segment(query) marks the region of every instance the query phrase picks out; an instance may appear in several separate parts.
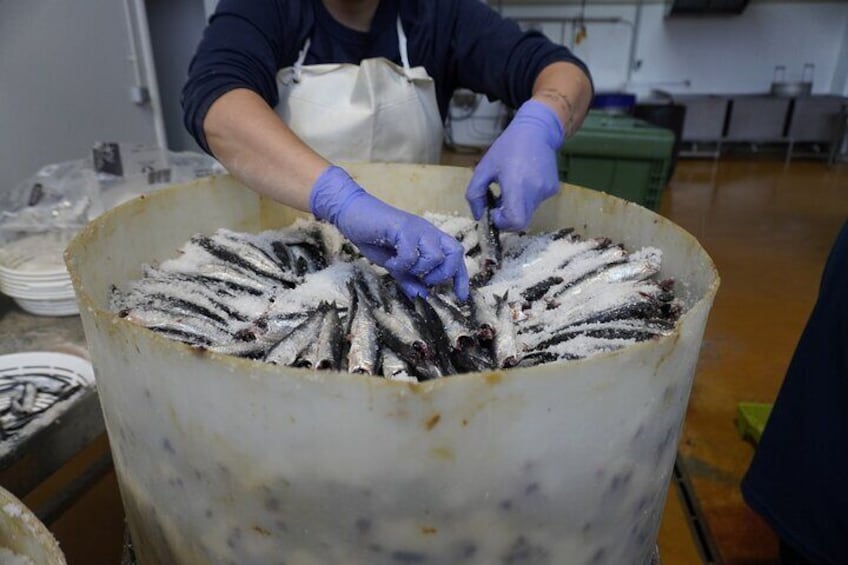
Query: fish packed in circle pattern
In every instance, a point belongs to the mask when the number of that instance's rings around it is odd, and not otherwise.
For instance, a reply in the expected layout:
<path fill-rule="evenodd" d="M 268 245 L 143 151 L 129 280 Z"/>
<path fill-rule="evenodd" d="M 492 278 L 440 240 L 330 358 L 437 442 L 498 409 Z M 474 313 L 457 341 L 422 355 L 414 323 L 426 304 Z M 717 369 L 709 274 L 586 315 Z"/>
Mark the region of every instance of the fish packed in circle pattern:
<path fill-rule="evenodd" d="M 144 268 L 143 277 L 112 291 L 111 308 L 127 319 L 199 349 L 288 366 L 374 375 L 393 380 L 418 382 L 460 373 L 518 367 L 583 358 L 670 334 L 682 309 L 671 280 L 659 280 L 662 252 L 649 246 L 632 252 L 607 238 L 583 238 L 570 227 L 546 234 L 498 233 L 487 212 L 479 222 L 463 216 L 428 213 L 424 217 L 462 242 L 472 287 L 468 301 L 459 302 L 447 284 L 430 290 L 426 298 L 407 298 L 385 270 L 367 261 L 331 224 L 301 219 L 288 228 L 252 234 L 221 229 L 211 235 L 196 234 L 179 251 L 179 256 Z"/>

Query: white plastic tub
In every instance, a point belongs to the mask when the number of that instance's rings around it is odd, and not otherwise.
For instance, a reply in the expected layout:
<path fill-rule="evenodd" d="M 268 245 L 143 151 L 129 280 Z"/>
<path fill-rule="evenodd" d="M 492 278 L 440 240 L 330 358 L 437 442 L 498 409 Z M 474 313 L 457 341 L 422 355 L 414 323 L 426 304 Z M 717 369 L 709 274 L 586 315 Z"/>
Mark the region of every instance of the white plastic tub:
<path fill-rule="evenodd" d="M 0 486 L 0 562 L 4 565 L 66 565 L 66 561 L 57 541 L 45 526 L 20 500 L 8 491 Z"/>
<path fill-rule="evenodd" d="M 196 351 L 118 317 L 107 309 L 109 286 L 140 277 L 142 263 L 169 258 L 192 234 L 224 228 L 253 232 L 291 223 L 293 211 L 263 200 L 228 177 L 215 177 L 165 190 L 118 207 L 92 222 L 69 246 L 66 257 L 78 298 L 131 533 L 140 564 L 238 563 L 243 564 L 520 563 L 644 563 L 652 553 L 706 320 L 719 282 L 712 261 L 693 237 L 647 209 L 598 192 L 567 185 L 536 214 L 536 230 L 573 226 L 586 235 L 605 235 L 633 247 L 652 244 L 664 250 L 664 277 L 674 277 L 687 306 L 674 335 L 587 360 L 515 370 L 461 375 L 414 385 L 372 377 L 286 368 Z M 452 167 L 368 164 L 348 168 L 370 191 L 411 211 L 467 211 L 463 193 L 471 171 Z"/>

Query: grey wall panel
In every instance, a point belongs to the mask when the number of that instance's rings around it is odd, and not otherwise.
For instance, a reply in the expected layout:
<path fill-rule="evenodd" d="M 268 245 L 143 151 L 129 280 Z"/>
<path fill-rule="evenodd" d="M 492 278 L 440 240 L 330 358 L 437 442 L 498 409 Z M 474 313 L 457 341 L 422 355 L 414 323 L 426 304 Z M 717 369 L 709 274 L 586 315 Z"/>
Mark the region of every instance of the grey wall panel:
<path fill-rule="evenodd" d="M 206 21 L 205 9 L 203 0 L 146 0 L 149 25 L 164 121 L 169 149 L 180 150 L 202 151 L 183 126 L 180 98 L 190 61 L 200 40 Z"/>
<path fill-rule="evenodd" d="M 135 82 L 129 60 L 129 42 L 123 1 L 113 0 L 87 0 L 79 3 L 60 0 L 1 0 L 0 5 L 0 191 L 6 191 L 45 164 L 79 158 L 86 155 L 96 140 L 114 140 L 155 144 L 152 110 L 147 106 L 137 106 L 130 100 L 129 89 Z"/>

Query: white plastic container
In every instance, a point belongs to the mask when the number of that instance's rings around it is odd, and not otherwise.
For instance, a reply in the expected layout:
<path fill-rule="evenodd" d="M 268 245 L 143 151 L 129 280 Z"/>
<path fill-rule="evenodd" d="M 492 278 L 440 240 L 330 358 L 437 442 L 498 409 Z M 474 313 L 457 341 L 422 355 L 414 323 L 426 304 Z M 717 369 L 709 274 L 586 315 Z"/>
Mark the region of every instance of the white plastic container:
<path fill-rule="evenodd" d="M 645 563 L 652 555 L 707 315 L 719 283 L 712 261 L 695 239 L 672 223 L 646 209 L 596 191 L 566 186 L 536 214 L 535 229 L 575 226 L 586 235 L 605 235 L 632 247 L 654 245 L 664 250 L 663 277 L 674 277 L 687 305 L 674 335 L 587 360 L 515 370 L 460 375 L 413 385 L 372 377 L 286 368 L 196 351 L 118 317 L 107 309 L 109 286 L 140 277 L 142 263 L 169 258 L 192 234 L 224 228 L 253 232 L 290 223 L 297 214 L 260 198 L 228 177 L 214 177 L 162 191 L 118 207 L 94 221 L 71 244 L 65 255 L 78 298 L 131 533 L 140 565 L 206 563 L 270 564 L 499 563 Z M 370 191 L 411 211 L 467 211 L 463 193 L 471 170 L 439 166 L 364 164 L 347 168 Z"/>
<path fill-rule="evenodd" d="M 66 561 L 57 541 L 45 526 L 20 500 L 8 491 L 0 486 L 0 563 L 7 565 L 65 565 Z"/>

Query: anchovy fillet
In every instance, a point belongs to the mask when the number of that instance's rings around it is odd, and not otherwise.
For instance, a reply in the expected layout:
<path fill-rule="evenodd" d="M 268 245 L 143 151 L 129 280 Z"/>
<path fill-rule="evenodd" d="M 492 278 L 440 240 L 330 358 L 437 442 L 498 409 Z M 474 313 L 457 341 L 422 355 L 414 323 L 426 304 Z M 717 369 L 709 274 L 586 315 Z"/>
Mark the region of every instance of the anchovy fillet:
<path fill-rule="evenodd" d="M 379 336 L 376 322 L 369 309 L 369 304 L 359 288 L 353 281 L 349 281 L 348 286 L 351 297 L 349 324 L 347 335 L 350 345 L 347 356 L 348 371 L 352 373 L 374 375 L 379 359 Z"/>
<path fill-rule="evenodd" d="M 387 379 L 418 382 L 464 372 L 499 369 L 573 359 L 660 337 L 672 331 L 682 309 L 671 279 L 659 280 L 662 253 L 650 246 L 631 253 L 605 237 L 583 238 L 569 226 L 548 234 L 500 233 L 493 222 L 494 194 L 488 190 L 486 212 L 478 222 L 458 216 L 434 216 L 433 224 L 456 236 L 465 250 L 464 262 L 472 279 L 470 301 L 460 305 L 445 285 L 431 288 L 426 298 L 407 299 L 393 277 L 364 257 L 330 224 L 297 220 L 291 228 L 252 235 L 225 230 L 192 237 L 176 258 L 143 269 L 144 277 L 121 288 L 110 289 L 110 306 L 131 321 L 197 349 L 289 366 L 383 376 Z M 3 418 L 16 407 L 36 410 L 68 391 L 60 381 L 49 379 L 44 386 L 32 380 L 40 392 L 33 397 L 32 388 L 0 388 L 0 435 L 9 433 Z"/>
<path fill-rule="evenodd" d="M 338 370 L 340 363 L 340 357 L 342 330 L 337 308 L 335 304 L 322 303 L 319 308 L 322 313 L 321 319 L 316 339 L 307 346 L 294 362 L 295 366 L 311 368 L 318 370 Z"/>
<path fill-rule="evenodd" d="M 496 362 L 500 368 L 507 368 L 516 366 L 520 360 L 520 356 L 517 344 L 515 328 L 512 318 L 512 314 L 508 302 L 508 294 L 501 296 L 495 296 L 496 302 L 496 307 L 497 325 L 494 340 L 494 349 Z"/>
<path fill-rule="evenodd" d="M 479 262 L 479 273 L 473 277 L 472 286 L 477 287 L 486 284 L 501 264 L 502 256 L 502 249 L 499 230 L 495 225 L 492 216 L 492 211 L 495 205 L 495 197 L 492 191 L 487 190 L 487 205 L 481 218 L 477 225 L 478 243 L 480 247 Z"/>
<path fill-rule="evenodd" d="M 277 281 L 281 284 L 290 288 L 294 288 L 298 282 L 281 269 L 281 265 L 255 246 L 224 236 L 216 236 L 210 237 L 196 234 L 190 241 L 197 245 L 219 260 L 234 264 L 255 274 Z"/>
<path fill-rule="evenodd" d="M 498 323 L 498 319 L 495 307 L 490 304 L 483 292 L 476 292 L 472 294 L 473 321 L 476 325 L 476 337 L 480 342 L 489 343 L 494 339 Z"/>
<path fill-rule="evenodd" d="M 381 373 L 387 380 L 409 382 L 419 382 L 415 376 L 410 375 L 407 363 L 403 360 L 389 348 L 384 348 L 381 354 L 382 360 Z"/>
<path fill-rule="evenodd" d="M 457 349 L 463 349 L 471 346 L 476 342 L 475 333 L 470 321 L 457 306 L 435 293 L 429 293 L 427 300 L 439 317 L 441 321 L 452 348 Z"/>
<path fill-rule="evenodd" d="M 316 309 L 302 322 L 268 351 L 264 359 L 267 362 L 280 365 L 293 365 L 301 353 L 312 343 L 316 340 L 324 317 L 324 312 L 320 309 Z"/>

